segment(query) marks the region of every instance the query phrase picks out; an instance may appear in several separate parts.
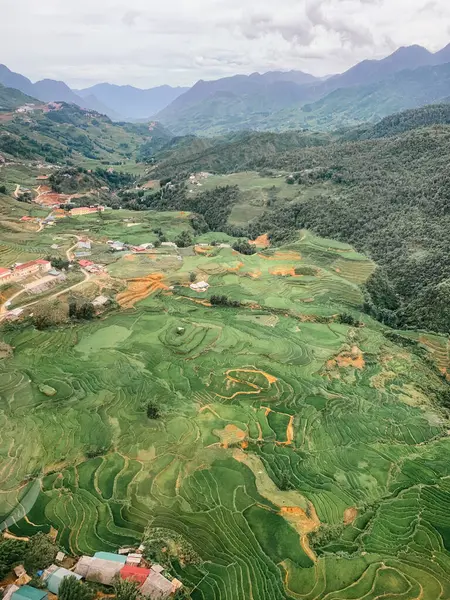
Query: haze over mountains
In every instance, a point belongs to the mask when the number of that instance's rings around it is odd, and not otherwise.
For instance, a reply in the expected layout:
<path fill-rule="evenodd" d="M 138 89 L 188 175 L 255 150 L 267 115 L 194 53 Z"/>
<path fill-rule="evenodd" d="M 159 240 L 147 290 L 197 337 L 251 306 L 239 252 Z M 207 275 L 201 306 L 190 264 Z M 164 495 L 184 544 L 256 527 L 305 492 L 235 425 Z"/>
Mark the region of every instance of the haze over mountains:
<path fill-rule="evenodd" d="M 271 71 L 263 74 L 237 75 L 210 81 L 200 80 L 190 88 L 162 86 L 147 89 L 103 83 L 79 90 L 73 90 L 63 82 L 46 79 L 33 83 L 27 78 L 0 64 L 0 83 L 43 101 L 61 100 L 105 114 L 114 120 L 143 121 L 154 117 L 177 135 L 193 134 L 214 135 L 243 129 L 282 130 L 292 128 L 327 129 L 368 121 L 376 121 L 396 111 L 444 100 L 450 97 L 450 44 L 435 54 L 418 45 L 400 48 L 384 59 L 362 61 L 343 73 L 325 78 L 318 78 L 301 71 Z"/>

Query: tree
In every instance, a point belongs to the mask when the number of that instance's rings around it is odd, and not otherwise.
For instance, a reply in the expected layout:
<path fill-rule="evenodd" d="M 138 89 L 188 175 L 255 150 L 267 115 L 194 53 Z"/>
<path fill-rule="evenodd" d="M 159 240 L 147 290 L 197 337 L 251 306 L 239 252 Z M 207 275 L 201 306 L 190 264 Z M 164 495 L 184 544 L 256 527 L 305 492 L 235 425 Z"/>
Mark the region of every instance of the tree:
<path fill-rule="evenodd" d="M 138 600 L 140 597 L 139 590 L 138 586 L 136 582 L 130 580 L 122 579 L 118 576 L 114 579 L 114 591 L 116 600 Z"/>
<path fill-rule="evenodd" d="M 41 330 L 55 325 L 59 325 L 67 322 L 69 314 L 69 305 L 61 300 L 57 299 L 44 301 L 36 305 L 33 309 L 33 322 L 36 328 Z"/>
<path fill-rule="evenodd" d="M 49 536 L 41 532 L 39 532 L 31 538 L 24 557 L 24 565 L 27 571 L 32 573 L 40 569 L 44 569 L 54 562 L 58 549 Z"/>
<path fill-rule="evenodd" d="M 6 195 L 7 193 L 7 189 L 5 185 L 0 185 L 0 194 L 2 194 Z"/>
<path fill-rule="evenodd" d="M 95 315 L 95 309 L 92 303 L 86 300 L 85 298 L 72 296 L 69 300 L 69 316 L 71 319 L 86 320 L 91 320 Z"/>
<path fill-rule="evenodd" d="M 160 418 L 160 414 L 159 409 L 156 405 L 151 402 L 147 404 L 147 417 L 152 420 L 156 420 Z"/>
<path fill-rule="evenodd" d="M 59 587 L 58 594 L 59 600 L 92 600 L 93 594 L 91 590 L 85 584 L 81 582 L 74 576 L 67 576 L 69 577 L 64 577 Z"/>
<path fill-rule="evenodd" d="M 255 246 L 251 245 L 247 240 L 237 240 L 233 245 L 233 249 L 238 252 L 245 255 L 251 255 L 257 252 Z"/>
<path fill-rule="evenodd" d="M 0 578 L 3 579 L 15 564 L 23 562 L 29 543 L 22 540 L 8 539 L 0 541 Z"/>
<path fill-rule="evenodd" d="M 237 300 L 233 300 L 229 298 L 225 295 L 212 295 L 210 299 L 211 304 L 217 306 L 234 307 L 236 308 L 241 306 L 241 302 Z"/>
<path fill-rule="evenodd" d="M 175 242 L 177 246 L 182 248 L 191 246 L 193 242 L 191 234 L 187 231 L 183 231 L 175 238 Z"/>
<path fill-rule="evenodd" d="M 157 248 L 159 248 L 160 247 L 162 243 L 160 239 L 157 239 L 154 243 L 154 247 Z"/>
<path fill-rule="evenodd" d="M 189 276 L 189 280 L 191 283 L 195 282 L 197 277 L 195 272 L 190 272 Z"/>
<path fill-rule="evenodd" d="M 91 320 L 95 315 L 95 309 L 92 303 L 90 302 L 85 302 L 78 307 L 77 314 L 77 318 L 83 320 Z"/>
<path fill-rule="evenodd" d="M 63 269 L 67 269 L 69 265 L 69 261 L 60 257 L 57 257 L 47 256 L 46 260 L 50 261 L 53 268 L 62 270 Z"/>

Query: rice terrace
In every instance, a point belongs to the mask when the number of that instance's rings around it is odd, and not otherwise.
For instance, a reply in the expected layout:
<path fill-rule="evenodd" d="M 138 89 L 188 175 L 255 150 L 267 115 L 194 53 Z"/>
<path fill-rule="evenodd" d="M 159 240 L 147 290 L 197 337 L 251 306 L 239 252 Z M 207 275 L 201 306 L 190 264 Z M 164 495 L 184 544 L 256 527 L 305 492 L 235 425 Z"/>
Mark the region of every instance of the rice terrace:
<path fill-rule="evenodd" d="M 448 420 L 437 401 L 445 386 L 440 370 L 448 368 L 445 338 L 391 330 L 360 311 L 364 299 L 361 286 L 374 269 L 374 263 L 348 246 L 301 231 L 294 242 L 272 249 L 265 238 L 255 254 L 243 255 L 228 247 L 202 245 L 178 259 L 172 251 L 132 256 L 122 253 L 106 267 L 108 276 L 117 281 L 117 308 L 92 321 L 40 330 L 31 326 L 3 328 L 1 340 L 13 350 L 0 361 L 0 509 L 10 534 L 21 538 L 55 530 L 58 545 L 74 557 L 139 545 L 142 540 L 153 545 L 195 600 L 373 600 L 378 599 L 433 600 L 450 598 L 450 445 Z M 189 273 L 210 286 L 201 293 L 189 288 Z M 233 299 L 237 305 L 223 306 L 213 303 L 213 294 Z M 430 346 L 440 349 L 437 362 Z"/>

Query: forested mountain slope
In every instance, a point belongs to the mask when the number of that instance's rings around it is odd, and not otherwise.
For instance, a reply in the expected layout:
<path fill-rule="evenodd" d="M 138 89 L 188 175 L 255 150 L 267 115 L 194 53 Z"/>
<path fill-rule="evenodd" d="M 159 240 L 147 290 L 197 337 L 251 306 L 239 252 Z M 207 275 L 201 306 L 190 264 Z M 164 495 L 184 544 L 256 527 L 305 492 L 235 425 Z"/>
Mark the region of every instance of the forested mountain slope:
<path fill-rule="evenodd" d="M 444 105 L 410 111 L 384 120 L 377 125 L 341 133 L 339 139 L 323 138 L 321 145 L 311 145 L 303 133 L 290 134 L 290 138 L 271 134 L 270 151 L 266 151 L 266 134 L 248 133 L 227 142 L 222 139 L 207 150 L 192 155 L 189 163 L 186 148 L 178 156 L 176 149 L 159 164 L 159 174 L 169 174 L 171 169 L 189 170 L 208 169 L 223 172 L 252 169 L 293 174 L 294 185 L 298 186 L 298 197 L 271 208 L 251 226 L 250 236 L 269 231 L 275 240 L 286 239 L 294 230 L 305 227 L 324 235 L 348 241 L 366 252 L 385 269 L 377 284 L 374 307 L 368 298 L 368 308 L 389 324 L 405 326 L 410 325 L 450 332 L 450 310 L 447 302 L 450 278 L 450 134 L 449 116 L 449 108 Z M 288 140 L 297 147 L 277 148 L 277 141 Z M 238 156 L 241 160 L 239 169 L 236 164 Z"/>
<path fill-rule="evenodd" d="M 0 114 L 5 111 L 10 111 L 15 109 L 27 103 L 39 103 L 36 99 L 27 95 L 23 93 L 17 89 L 11 88 L 6 87 L 0 84 Z"/>
<path fill-rule="evenodd" d="M 58 162 L 64 164 L 83 159 L 103 160 L 109 163 L 115 163 L 135 157 L 142 145 L 146 142 L 152 147 L 152 141 L 158 133 L 170 139 L 171 135 L 156 125 L 151 128 L 147 125 L 140 125 L 113 123 L 108 117 L 90 111 L 86 111 L 73 104 L 62 104 L 57 109 L 49 109 L 38 104 L 38 109 L 24 114 L 7 115 L 1 123 L 0 136 L 0 153 L 18 160 L 40 159 L 53 163 Z M 7 93 L 13 103 L 15 94 Z M 28 97 L 20 97 L 20 104 Z"/>

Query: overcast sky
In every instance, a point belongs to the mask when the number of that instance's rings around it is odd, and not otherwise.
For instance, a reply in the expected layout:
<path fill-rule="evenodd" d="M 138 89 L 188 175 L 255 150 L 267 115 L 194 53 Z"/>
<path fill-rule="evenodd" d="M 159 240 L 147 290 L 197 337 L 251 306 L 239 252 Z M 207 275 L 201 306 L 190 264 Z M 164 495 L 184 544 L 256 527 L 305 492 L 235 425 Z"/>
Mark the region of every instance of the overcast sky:
<path fill-rule="evenodd" d="M 435 51 L 450 42 L 450 0 L 130 0 L 126 1 L 102 0 L 0 0 L 2 9 L 0 28 L 0 61 L 34 81 L 45 77 L 64 80 L 73 87 L 82 87 L 105 81 L 147 87 L 168 83 L 172 85 L 191 85 L 199 79 L 213 79 L 233 74 L 280 69 L 299 69 L 318 75 L 340 72 L 365 58 L 383 57 L 402 45 L 419 44 Z"/>

